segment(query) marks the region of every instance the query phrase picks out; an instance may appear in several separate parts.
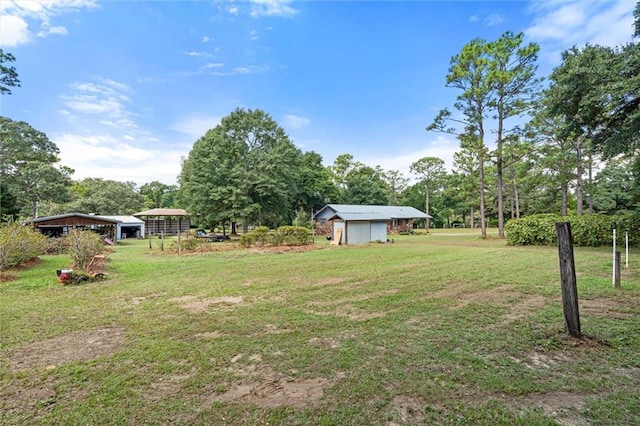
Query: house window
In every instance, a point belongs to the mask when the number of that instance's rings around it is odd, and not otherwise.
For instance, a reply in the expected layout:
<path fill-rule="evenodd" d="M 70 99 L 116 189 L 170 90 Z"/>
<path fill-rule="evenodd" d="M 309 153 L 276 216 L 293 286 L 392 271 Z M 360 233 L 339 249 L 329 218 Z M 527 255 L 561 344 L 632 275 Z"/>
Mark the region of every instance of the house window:
<path fill-rule="evenodd" d="M 393 227 L 397 227 L 398 225 L 398 221 L 397 219 L 393 219 L 392 224 Z"/>

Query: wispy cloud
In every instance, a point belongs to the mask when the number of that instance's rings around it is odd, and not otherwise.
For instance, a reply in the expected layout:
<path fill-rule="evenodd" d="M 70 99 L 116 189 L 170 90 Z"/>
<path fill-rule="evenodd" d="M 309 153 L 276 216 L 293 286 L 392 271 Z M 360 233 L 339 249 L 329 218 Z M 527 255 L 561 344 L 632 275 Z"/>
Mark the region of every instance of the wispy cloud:
<path fill-rule="evenodd" d="M 32 40 L 35 33 L 38 37 L 46 37 L 50 35 L 67 35 L 67 27 L 51 24 L 57 16 L 87 8 L 97 7 L 97 3 L 93 0 L 48 0 L 44 1 L 32 0 L 1 0 L 0 5 L 0 34 L 3 46 L 13 47 L 27 43 Z M 37 29 L 32 30 L 33 26 Z"/>
<path fill-rule="evenodd" d="M 271 67 L 267 66 L 250 65 L 248 66 L 240 66 L 232 68 L 231 70 L 226 72 L 220 71 L 211 72 L 211 75 L 222 76 L 244 75 L 253 74 L 257 74 L 266 72 L 271 70 Z"/>
<path fill-rule="evenodd" d="M 250 13 L 251 17 L 269 16 L 292 17 L 298 14 L 300 11 L 290 6 L 291 0 L 251 0 L 252 5 Z"/>
<path fill-rule="evenodd" d="M 490 15 L 483 20 L 484 24 L 488 26 L 494 26 L 504 22 L 504 18 L 501 14 L 497 13 L 495 13 Z"/>
<path fill-rule="evenodd" d="M 186 117 L 172 125 L 170 129 L 189 136 L 195 141 L 204 135 L 207 131 L 220 123 L 221 117 L 203 114 L 195 114 L 191 116 Z"/>
<path fill-rule="evenodd" d="M 479 17 L 476 15 L 471 15 L 469 18 L 469 22 L 474 23 L 474 22 L 478 22 L 479 21 Z"/>
<path fill-rule="evenodd" d="M 83 114 L 99 114 L 108 121 L 117 124 L 118 126 L 131 127 L 135 126 L 131 118 L 133 114 L 127 110 L 126 104 L 130 102 L 130 98 L 123 92 L 129 90 L 128 86 L 113 80 L 105 79 L 95 78 L 96 82 L 75 82 L 70 85 L 71 93 L 62 96 L 61 98 L 66 108 L 62 111 L 72 111 L 74 115 Z"/>
<path fill-rule="evenodd" d="M 201 39 L 202 43 L 207 43 L 213 41 L 213 38 L 211 38 L 208 36 L 203 36 L 202 41 Z"/>
<path fill-rule="evenodd" d="M 192 57 L 212 57 L 214 56 L 210 53 L 202 51 L 186 51 L 182 54 Z"/>
<path fill-rule="evenodd" d="M 426 147 L 421 150 L 413 151 L 409 153 L 392 156 L 386 155 L 377 157 L 377 156 L 368 157 L 361 160 L 366 164 L 373 167 L 377 165 L 381 166 L 385 170 L 398 170 L 406 177 L 413 181 L 417 180 L 410 170 L 410 165 L 418 159 L 425 157 L 436 157 L 444 160 L 446 169 L 453 170 L 453 154 L 460 149 L 456 140 L 448 138 L 442 135 L 438 135 L 437 137 L 429 142 Z"/>
<path fill-rule="evenodd" d="M 103 176 L 116 180 L 127 180 L 142 184 L 156 179 L 168 184 L 174 184 L 180 171 L 180 157 L 188 152 L 188 146 L 173 142 L 169 144 L 150 130 L 144 128 L 138 121 L 140 116 L 134 108 L 133 89 L 121 82 L 94 75 L 90 80 L 71 83 L 69 93 L 60 96 L 63 106 L 59 112 L 69 124 L 69 130 L 49 135 L 61 150 L 61 163 L 74 169 L 74 179 L 82 179 L 88 177 Z"/>
<path fill-rule="evenodd" d="M 633 10 L 635 6 L 635 2 L 627 0 L 605 1 L 591 0 L 578 0 L 558 1 L 549 0 L 532 2 L 529 8 L 529 13 L 533 15 L 532 25 L 524 31 L 528 37 L 544 46 L 549 53 L 550 61 L 559 62 L 561 51 L 572 45 L 582 45 L 586 43 L 614 46 L 631 41 L 633 29 Z"/>
<path fill-rule="evenodd" d="M 310 119 L 302 116 L 292 114 L 288 114 L 283 116 L 282 122 L 284 127 L 295 130 L 296 129 L 300 129 L 310 124 Z"/>
<path fill-rule="evenodd" d="M 253 41 L 259 40 L 258 32 L 255 30 L 251 30 L 249 34 L 249 38 L 252 42 Z"/>

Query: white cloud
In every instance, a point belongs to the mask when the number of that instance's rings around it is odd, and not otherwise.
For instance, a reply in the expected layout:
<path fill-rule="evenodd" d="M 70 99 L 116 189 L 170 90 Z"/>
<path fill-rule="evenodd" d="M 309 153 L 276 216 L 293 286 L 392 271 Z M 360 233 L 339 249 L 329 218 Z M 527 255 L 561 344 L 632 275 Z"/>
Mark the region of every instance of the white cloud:
<path fill-rule="evenodd" d="M 220 117 L 203 114 L 196 114 L 191 116 L 184 118 L 171 126 L 172 130 L 188 135 L 194 141 L 203 136 L 208 130 L 213 128 L 219 124 L 221 119 Z"/>
<path fill-rule="evenodd" d="M 266 72 L 271 70 L 271 67 L 265 65 L 265 66 L 250 65 L 246 66 L 236 67 L 231 70 L 226 72 L 222 71 L 215 71 L 210 73 L 211 75 L 222 76 L 244 75 L 262 73 Z"/>
<path fill-rule="evenodd" d="M 66 108 L 76 113 L 85 114 L 100 114 L 106 122 L 115 122 L 118 126 L 135 127 L 135 123 L 130 118 L 133 114 L 126 109 L 126 104 L 131 102 L 131 99 L 122 92 L 129 89 L 127 85 L 111 80 L 94 77 L 100 83 L 88 82 L 76 82 L 71 84 L 72 93 L 61 97 Z"/>
<path fill-rule="evenodd" d="M 362 162 L 372 167 L 379 165 L 386 171 L 393 170 L 398 170 L 406 177 L 415 182 L 416 176 L 411 173 L 410 169 L 410 165 L 417 160 L 424 157 L 436 157 L 442 159 L 445 163 L 445 167 L 448 171 L 453 169 L 453 154 L 460 149 L 458 143 L 455 139 L 450 139 L 442 135 L 438 135 L 437 137 L 429 142 L 425 148 L 417 151 L 412 151 L 391 156 L 385 154 L 382 156 L 373 156 L 363 159 Z"/>
<path fill-rule="evenodd" d="M 300 116 L 292 114 L 284 115 L 282 120 L 283 126 L 292 129 L 300 129 L 307 126 L 310 122 L 310 119 Z"/>
<path fill-rule="evenodd" d="M 497 13 L 490 15 L 483 20 L 484 24 L 488 26 L 494 26 L 504 22 L 504 17 L 501 15 Z"/>
<path fill-rule="evenodd" d="M 170 149 L 156 143 L 150 146 L 159 146 L 155 149 L 143 148 L 137 145 L 149 144 L 152 138 L 141 141 L 139 137 L 134 138 L 130 135 L 123 136 L 124 141 L 109 134 L 98 134 L 92 132 L 79 134 L 67 133 L 53 135 L 52 139 L 61 150 L 61 164 L 73 168 L 75 172 L 73 178 L 78 180 L 90 177 L 98 177 L 121 181 L 133 181 L 140 185 L 154 180 L 158 180 L 166 184 L 176 184 L 176 178 L 180 172 L 180 158 L 188 152 Z"/>
<path fill-rule="evenodd" d="M 2 15 L 0 18 L 0 37 L 2 41 L 2 45 L 8 47 L 14 47 L 28 42 L 30 38 L 30 33 L 28 29 L 28 25 L 26 21 L 20 17 L 9 15 Z"/>
<path fill-rule="evenodd" d="M 43 38 L 48 36 L 49 35 L 67 35 L 68 32 L 65 26 L 55 26 L 53 27 L 48 27 L 42 30 L 38 33 L 38 37 Z"/>
<path fill-rule="evenodd" d="M 479 21 L 479 17 L 476 15 L 471 15 L 469 18 L 469 22 L 474 23 L 474 22 L 478 22 Z"/>
<path fill-rule="evenodd" d="M 258 34 L 256 30 L 251 30 L 249 36 L 250 40 L 253 41 L 259 40 L 259 38 Z"/>
<path fill-rule="evenodd" d="M 615 46 L 631 41 L 633 30 L 633 10 L 635 6 L 635 2 L 627 0 L 605 1 L 591 0 L 576 0 L 560 1 L 549 0 L 545 1 L 532 2 L 528 12 L 533 15 L 532 23 L 525 31 L 527 37 L 541 45 L 543 51 L 547 52 L 547 58 L 553 63 L 557 63 L 560 58 L 560 52 L 574 45 L 583 45 L 587 43 Z"/>
<path fill-rule="evenodd" d="M 52 34 L 57 35 L 67 35 L 67 30 L 64 26 L 52 25 L 52 21 L 59 15 L 97 6 L 95 0 L 1 0 L 0 5 L 0 33 L 3 45 L 12 47 L 27 43 L 32 39 L 32 34 L 36 33 L 39 37 L 45 37 Z M 32 26 L 39 29 L 32 31 Z"/>
<path fill-rule="evenodd" d="M 204 65 L 203 66 L 204 69 L 219 68 L 224 67 L 224 63 L 208 63 Z"/>
<path fill-rule="evenodd" d="M 230 6 L 226 9 L 228 13 L 232 14 L 233 15 L 237 15 L 239 11 L 239 9 L 237 6 L 233 5 L 231 6 Z"/>
<path fill-rule="evenodd" d="M 299 13 L 299 11 L 290 6 L 291 0 L 251 0 L 252 6 L 250 14 L 252 17 L 269 16 L 292 17 Z"/>
<path fill-rule="evenodd" d="M 203 36 L 202 41 L 202 43 L 207 43 L 211 41 L 213 41 L 213 39 L 207 36 Z"/>
<path fill-rule="evenodd" d="M 193 57 L 212 57 L 212 55 L 211 54 L 207 52 L 197 51 L 189 51 L 187 52 L 183 52 L 185 55 Z"/>

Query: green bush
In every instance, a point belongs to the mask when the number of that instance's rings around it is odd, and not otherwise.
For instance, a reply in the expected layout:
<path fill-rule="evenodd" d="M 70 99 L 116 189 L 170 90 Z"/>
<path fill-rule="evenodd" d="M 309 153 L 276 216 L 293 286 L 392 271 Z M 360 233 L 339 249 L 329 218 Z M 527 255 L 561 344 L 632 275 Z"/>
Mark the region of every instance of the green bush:
<path fill-rule="evenodd" d="M 281 226 L 275 231 L 271 231 L 266 227 L 262 226 L 256 228 L 247 234 L 242 235 L 240 239 L 241 246 L 246 247 L 250 247 L 254 244 L 260 246 L 267 245 L 271 245 L 275 246 L 284 245 L 290 246 L 295 245 L 302 245 L 310 243 L 311 239 L 311 232 L 308 228 L 293 226 Z"/>
<path fill-rule="evenodd" d="M 0 225 L 0 270 L 12 268 L 37 257 L 44 253 L 47 243 L 46 237 L 39 232 L 33 230 L 29 227 L 20 224 L 11 219 L 8 219 Z"/>
<path fill-rule="evenodd" d="M 612 243 L 612 223 L 616 221 L 617 229 L 617 244 L 624 244 L 625 232 L 629 232 L 629 245 L 635 247 L 640 247 L 640 214 L 630 215 L 608 216 L 598 214 L 577 216 L 563 216 L 552 214 L 531 215 L 520 219 L 510 219 L 504 227 L 508 245 L 553 245 L 557 243 L 555 227 L 555 222 L 570 222 L 574 246 L 586 246 L 593 247 L 609 245 Z"/>
<path fill-rule="evenodd" d="M 78 230 L 71 230 L 65 238 L 67 250 L 73 261 L 76 268 L 86 270 L 95 255 L 102 253 L 104 250 L 104 245 L 99 235 L 94 232 L 86 230 L 82 231 Z"/>

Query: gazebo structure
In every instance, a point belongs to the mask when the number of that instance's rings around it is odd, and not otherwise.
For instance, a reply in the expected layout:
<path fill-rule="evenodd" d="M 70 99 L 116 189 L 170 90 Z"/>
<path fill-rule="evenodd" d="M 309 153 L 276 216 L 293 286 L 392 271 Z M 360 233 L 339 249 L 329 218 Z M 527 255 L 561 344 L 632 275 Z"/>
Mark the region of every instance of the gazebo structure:
<path fill-rule="evenodd" d="M 149 238 L 149 249 L 153 248 L 151 240 L 153 234 L 160 235 L 162 240 L 161 247 L 162 251 L 164 248 L 164 238 L 168 231 L 172 235 L 178 234 L 178 255 L 181 251 L 181 233 L 189 229 L 190 225 L 189 216 L 185 209 L 181 209 L 156 208 L 136 213 L 132 216 L 139 217 L 144 217 L 145 225 Z"/>

